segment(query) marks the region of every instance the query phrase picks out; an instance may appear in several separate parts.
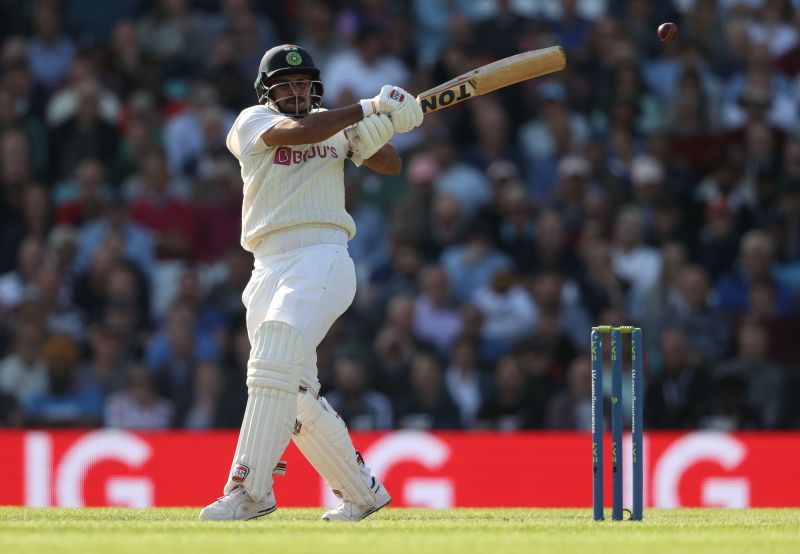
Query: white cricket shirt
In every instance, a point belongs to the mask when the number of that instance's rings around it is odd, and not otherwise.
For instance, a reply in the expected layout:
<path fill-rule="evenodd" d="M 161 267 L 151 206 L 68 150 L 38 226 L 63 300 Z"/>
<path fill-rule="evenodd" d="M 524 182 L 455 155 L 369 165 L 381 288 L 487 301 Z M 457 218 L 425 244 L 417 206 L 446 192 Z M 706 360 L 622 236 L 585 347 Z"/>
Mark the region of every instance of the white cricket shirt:
<path fill-rule="evenodd" d="M 355 222 L 345 210 L 343 165 L 348 151 L 348 142 L 343 131 L 321 142 L 309 145 L 269 146 L 259 137 L 287 116 L 262 105 L 258 105 L 243 110 L 236 119 L 227 137 L 226 146 L 239 159 L 244 187 L 241 245 L 251 253 L 264 235 L 277 231 L 306 227 L 328 227 L 343 229 L 351 239 L 355 234 Z"/>

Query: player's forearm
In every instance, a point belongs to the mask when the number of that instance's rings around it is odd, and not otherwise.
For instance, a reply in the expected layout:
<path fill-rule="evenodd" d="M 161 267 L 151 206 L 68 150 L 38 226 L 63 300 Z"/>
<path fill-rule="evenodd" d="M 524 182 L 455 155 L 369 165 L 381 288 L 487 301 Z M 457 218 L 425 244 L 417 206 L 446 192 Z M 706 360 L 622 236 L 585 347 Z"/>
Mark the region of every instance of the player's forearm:
<path fill-rule="evenodd" d="M 382 147 L 370 158 L 364 160 L 363 164 L 378 173 L 392 175 L 399 173 L 402 168 L 402 161 L 394 145 L 387 143 Z"/>
<path fill-rule="evenodd" d="M 360 105 L 356 104 L 342 108 L 312 113 L 300 119 L 285 119 L 262 135 L 262 139 L 268 146 L 285 146 L 317 143 L 327 139 L 346 128 L 360 121 L 363 117 L 363 111 Z"/>

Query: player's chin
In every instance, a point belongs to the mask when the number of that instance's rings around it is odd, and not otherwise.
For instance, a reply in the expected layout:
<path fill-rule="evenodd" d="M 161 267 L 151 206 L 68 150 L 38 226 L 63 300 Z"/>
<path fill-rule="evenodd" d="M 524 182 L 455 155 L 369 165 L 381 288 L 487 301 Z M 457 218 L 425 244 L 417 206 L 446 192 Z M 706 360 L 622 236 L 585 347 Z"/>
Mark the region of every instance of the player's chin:
<path fill-rule="evenodd" d="M 306 114 L 308 110 L 308 106 L 306 102 L 288 102 L 284 103 L 282 107 L 284 112 L 291 113 Z"/>

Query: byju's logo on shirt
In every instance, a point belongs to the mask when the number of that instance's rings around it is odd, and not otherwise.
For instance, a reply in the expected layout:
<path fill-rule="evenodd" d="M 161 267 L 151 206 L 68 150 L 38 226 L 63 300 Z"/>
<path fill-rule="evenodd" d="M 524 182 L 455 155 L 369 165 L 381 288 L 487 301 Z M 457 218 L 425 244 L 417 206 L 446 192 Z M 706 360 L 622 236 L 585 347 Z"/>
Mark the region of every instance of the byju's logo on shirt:
<path fill-rule="evenodd" d="M 329 156 L 332 158 L 340 158 L 334 146 L 325 145 L 317 145 L 303 150 L 299 150 L 288 147 L 281 147 L 276 150 L 273 161 L 274 164 L 285 165 L 300 164 L 315 158 L 326 158 Z"/>

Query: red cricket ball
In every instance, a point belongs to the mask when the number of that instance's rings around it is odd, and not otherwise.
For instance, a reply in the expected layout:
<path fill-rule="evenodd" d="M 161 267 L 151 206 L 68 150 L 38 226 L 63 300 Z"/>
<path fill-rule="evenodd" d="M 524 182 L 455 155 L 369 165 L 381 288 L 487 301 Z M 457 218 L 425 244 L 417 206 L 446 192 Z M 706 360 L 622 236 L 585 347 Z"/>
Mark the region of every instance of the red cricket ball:
<path fill-rule="evenodd" d="M 667 22 L 662 24 L 658 27 L 657 34 L 658 37 L 662 42 L 669 43 L 673 41 L 677 35 L 678 31 L 677 25 L 671 22 Z"/>

